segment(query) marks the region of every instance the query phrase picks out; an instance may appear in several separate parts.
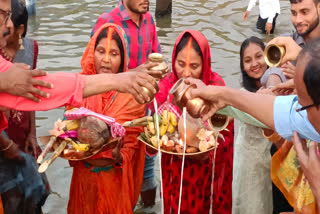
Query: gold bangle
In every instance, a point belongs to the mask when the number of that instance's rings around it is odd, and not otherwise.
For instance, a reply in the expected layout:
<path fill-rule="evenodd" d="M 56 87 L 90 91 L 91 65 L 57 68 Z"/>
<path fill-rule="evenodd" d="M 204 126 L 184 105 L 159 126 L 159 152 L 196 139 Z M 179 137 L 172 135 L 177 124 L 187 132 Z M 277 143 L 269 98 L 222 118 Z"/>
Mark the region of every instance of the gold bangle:
<path fill-rule="evenodd" d="M 2 152 L 3 152 L 9 149 L 14 143 L 11 139 L 9 145 L 5 148 L 0 150 Z"/>

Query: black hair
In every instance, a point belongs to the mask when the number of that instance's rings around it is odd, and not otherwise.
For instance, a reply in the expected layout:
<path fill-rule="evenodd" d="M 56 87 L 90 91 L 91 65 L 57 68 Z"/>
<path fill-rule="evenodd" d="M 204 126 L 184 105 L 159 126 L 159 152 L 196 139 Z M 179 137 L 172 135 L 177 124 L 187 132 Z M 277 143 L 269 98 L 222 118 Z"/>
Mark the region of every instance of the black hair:
<path fill-rule="evenodd" d="M 319 108 L 320 104 L 320 86 L 319 88 L 320 82 L 320 39 L 316 39 L 305 46 L 300 53 L 297 60 L 301 60 L 303 58 L 307 59 L 304 73 L 303 78 L 308 94 L 311 98 L 314 104 Z"/>
<path fill-rule="evenodd" d="M 184 34 L 176 48 L 175 57 L 176 58 L 179 52 L 185 47 L 186 47 L 189 41 L 189 39 L 193 36 L 188 32 Z M 203 57 L 201 49 L 199 45 L 195 39 L 192 39 L 192 46 L 193 48 L 198 54 L 201 58 L 203 62 Z"/>
<path fill-rule="evenodd" d="M 304 0 L 290 0 L 290 4 L 295 4 L 300 3 Z M 313 1 L 316 6 L 319 2 L 319 0 L 313 0 Z"/>
<path fill-rule="evenodd" d="M 11 21 L 12 19 L 13 24 L 15 29 L 18 29 L 23 23 L 24 27 L 24 33 L 23 31 L 22 37 L 25 37 L 27 32 L 28 18 L 28 14 L 27 9 L 25 5 L 22 1 L 18 0 L 11 0 L 12 14 Z"/>
<path fill-rule="evenodd" d="M 240 67 L 242 75 L 242 86 L 247 90 L 251 92 L 256 92 L 259 88 L 256 83 L 257 80 L 249 76 L 245 70 L 244 69 L 244 62 L 243 64 L 244 56 L 244 52 L 248 46 L 252 43 L 258 45 L 263 51 L 265 48 L 265 46 L 262 40 L 254 36 L 252 36 L 243 41 L 241 45 L 240 52 Z"/>
<path fill-rule="evenodd" d="M 112 36 L 112 40 L 115 40 L 120 50 L 121 60 L 121 62 L 118 73 L 119 72 L 122 72 L 124 68 L 124 62 L 125 64 L 124 55 L 124 46 L 122 42 L 120 37 L 116 31 L 113 31 Z M 95 50 L 101 39 L 108 37 L 107 36 L 109 28 L 106 28 L 102 30 L 98 36 L 95 45 Z"/>

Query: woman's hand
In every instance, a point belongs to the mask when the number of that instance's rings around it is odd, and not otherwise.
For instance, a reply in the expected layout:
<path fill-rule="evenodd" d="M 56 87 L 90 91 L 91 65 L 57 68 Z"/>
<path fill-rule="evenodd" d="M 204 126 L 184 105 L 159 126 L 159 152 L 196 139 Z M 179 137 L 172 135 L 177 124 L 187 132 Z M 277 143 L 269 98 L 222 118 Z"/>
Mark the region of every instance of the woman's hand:
<path fill-rule="evenodd" d="M 288 81 L 287 81 L 276 86 L 272 89 L 272 92 L 276 94 L 278 96 L 283 96 L 293 94 L 295 94 L 295 87 L 294 80 L 292 79 Z"/>
<path fill-rule="evenodd" d="M 288 62 L 285 63 L 281 66 L 283 73 L 287 79 L 293 79 L 295 75 L 296 68 L 292 63 L 288 61 Z"/>
<path fill-rule="evenodd" d="M 8 139 L 1 134 L 0 135 L 0 147 L 1 153 L 2 153 L 4 158 L 11 161 L 19 162 L 23 162 L 23 160 L 19 153 L 19 149 L 17 145 L 11 140 Z"/>
<path fill-rule="evenodd" d="M 295 131 L 292 139 L 298 158 L 299 162 L 304 174 L 310 185 L 311 190 L 315 197 L 318 208 L 320 208 L 320 187 L 319 183 L 320 175 L 320 162 L 319 147 L 319 143 L 312 141 L 309 146 L 308 148 L 305 140 L 301 140 L 298 135 Z"/>
<path fill-rule="evenodd" d="M 30 132 L 26 140 L 25 145 L 24 152 L 29 154 L 35 157 L 35 159 L 38 155 L 37 146 L 37 143 L 38 145 L 36 137 L 33 132 L 32 134 L 31 132 Z"/>
<path fill-rule="evenodd" d="M 139 72 L 143 72 L 148 74 L 152 76 L 160 76 L 162 75 L 162 71 L 152 70 L 151 69 L 151 68 L 159 65 L 159 63 L 149 62 L 151 61 L 146 61 L 145 63 L 140 65 L 137 67 L 133 69 L 128 70 L 130 71 Z"/>

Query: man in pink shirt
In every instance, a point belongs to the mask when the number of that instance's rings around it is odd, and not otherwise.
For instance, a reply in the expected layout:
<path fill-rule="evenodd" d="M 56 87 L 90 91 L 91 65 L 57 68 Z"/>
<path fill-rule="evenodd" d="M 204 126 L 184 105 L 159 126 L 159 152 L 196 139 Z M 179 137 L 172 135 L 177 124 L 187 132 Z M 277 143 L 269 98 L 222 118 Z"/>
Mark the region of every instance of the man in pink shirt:
<path fill-rule="evenodd" d="M 147 94 L 143 89 L 144 86 L 155 94 L 155 80 L 145 72 L 127 72 L 119 74 L 103 74 L 84 76 L 86 75 L 64 73 L 52 74 L 47 74 L 46 72 L 37 70 L 30 71 L 24 64 L 13 64 L 0 57 L 0 106 L 21 110 L 33 111 L 38 110 L 46 110 L 56 108 L 67 104 L 77 106 L 82 100 L 82 98 L 109 91 L 118 91 L 124 93 L 131 93 L 139 102 L 143 103 L 150 100 Z M 12 26 L 11 15 L 11 0 L 0 0 L 0 46 L 5 46 L 10 26 Z M 18 152 L 14 144 L 0 135 L 0 150 L 8 158 L 13 159 L 17 158 Z M 7 122 L 3 114 L 0 114 L 0 131 L 7 127 Z"/>

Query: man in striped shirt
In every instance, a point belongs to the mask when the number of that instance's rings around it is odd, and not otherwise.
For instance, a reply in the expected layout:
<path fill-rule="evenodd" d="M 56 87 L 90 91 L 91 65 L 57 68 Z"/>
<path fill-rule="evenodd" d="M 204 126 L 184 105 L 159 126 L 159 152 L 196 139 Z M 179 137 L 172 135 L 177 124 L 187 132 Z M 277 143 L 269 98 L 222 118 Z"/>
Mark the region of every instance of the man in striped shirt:
<path fill-rule="evenodd" d="M 157 35 L 156 28 L 154 20 L 152 16 L 148 10 L 149 4 L 149 0 L 120 0 L 119 6 L 114 9 L 108 13 L 103 13 L 99 18 L 93 29 L 92 34 L 93 35 L 95 31 L 99 29 L 99 27 L 106 23 L 114 23 L 122 27 L 124 30 L 128 39 L 128 43 L 130 52 L 130 60 L 128 68 L 130 69 L 134 69 L 143 64 L 147 61 L 149 54 L 154 53 L 161 53 L 161 50 Z M 139 68 L 145 68 L 149 65 L 145 65 Z"/>

